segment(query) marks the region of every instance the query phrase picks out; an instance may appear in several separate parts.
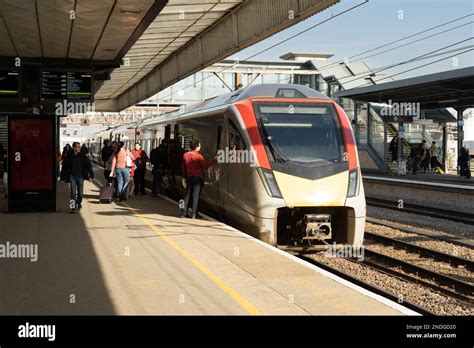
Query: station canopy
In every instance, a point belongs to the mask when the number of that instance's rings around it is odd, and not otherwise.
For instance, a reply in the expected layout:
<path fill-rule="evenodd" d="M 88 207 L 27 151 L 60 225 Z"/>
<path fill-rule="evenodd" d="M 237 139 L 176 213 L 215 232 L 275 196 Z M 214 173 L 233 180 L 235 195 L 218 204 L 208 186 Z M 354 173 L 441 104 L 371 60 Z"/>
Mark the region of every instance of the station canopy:
<path fill-rule="evenodd" d="M 421 76 L 380 84 L 364 87 L 354 88 L 337 93 L 335 97 L 348 98 L 357 101 L 365 102 L 386 103 L 390 102 L 407 103 L 420 103 L 421 109 L 434 109 L 451 107 L 464 109 L 474 107 L 474 67 L 468 67 L 466 68 L 458 69 Z"/>
<path fill-rule="evenodd" d="M 120 111 L 152 96 L 163 89 L 192 74 L 274 34 L 326 9 L 340 0 L 112 0 L 20 0 L 0 0 L 0 65 L 11 64 L 12 60 L 19 57 L 23 64 L 63 65 L 95 68 L 95 105 L 97 111 Z"/>

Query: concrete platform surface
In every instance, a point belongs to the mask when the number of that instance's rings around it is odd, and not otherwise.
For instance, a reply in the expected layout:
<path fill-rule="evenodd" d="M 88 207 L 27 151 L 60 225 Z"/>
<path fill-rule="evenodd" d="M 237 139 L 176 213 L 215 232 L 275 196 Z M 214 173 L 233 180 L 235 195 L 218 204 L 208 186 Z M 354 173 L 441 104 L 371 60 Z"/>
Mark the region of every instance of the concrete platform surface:
<path fill-rule="evenodd" d="M 268 315 L 393 315 L 414 313 L 395 303 L 381 298 L 355 286 L 351 288 L 344 281 L 250 237 L 218 222 L 207 220 L 179 219 L 177 205 L 165 199 L 147 196 L 133 197 L 126 203 L 98 204 L 99 182 L 85 184 L 85 198 L 82 211 L 76 215 L 68 212 L 68 186 L 58 183 L 58 212 L 39 214 L 0 214 L 0 246 L 19 249 L 20 245 L 32 245 L 22 250 L 24 258 L 9 256 L 0 258 L 0 314 L 14 315 L 65 314 L 81 314 L 196 315 L 200 314 L 235 315 L 261 314 Z"/>

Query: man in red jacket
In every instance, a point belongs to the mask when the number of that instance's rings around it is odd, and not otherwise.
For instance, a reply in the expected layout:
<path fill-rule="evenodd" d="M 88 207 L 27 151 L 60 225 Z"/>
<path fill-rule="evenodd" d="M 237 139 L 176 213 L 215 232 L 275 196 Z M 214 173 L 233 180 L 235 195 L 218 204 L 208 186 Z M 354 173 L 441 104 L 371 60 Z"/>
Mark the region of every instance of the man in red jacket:
<path fill-rule="evenodd" d="M 198 217 L 197 213 L 199 198 L 204 182 L 204 170 L 216 163 L 216 159 L 207 162 L 200 153 L 201 145 L 198 139 L 191 140 L 190 149 L 192 150 L 184 154 L 182 162 L 183 177 L 186 179 L 187 186 L 187 190 L 184 202 L 184 208 L 181 214 L 182 218 L 186 217 L 188 209 L 191 193 L 193 197 L 192 208 L 192 214 L 191 218 L 194 219 Z"/>

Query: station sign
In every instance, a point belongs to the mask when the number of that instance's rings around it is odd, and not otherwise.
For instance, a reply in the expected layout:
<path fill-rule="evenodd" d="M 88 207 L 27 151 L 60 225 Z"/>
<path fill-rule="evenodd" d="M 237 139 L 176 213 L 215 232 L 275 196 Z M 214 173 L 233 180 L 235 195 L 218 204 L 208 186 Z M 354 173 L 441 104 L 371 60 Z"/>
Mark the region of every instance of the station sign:
<path fill-rule="evenodd" d="M 0 69 L 0 100 L 5 101 L 13 101 L 19 98 L 20 94 L 19 93 L 19 84 L 20 86 L 19 77 L 19 71 L 14 69 Z"/>
<path fill-rule="evenodd" d="M 49 101 L 54 102 L 66 100 L 72 102 L 91 102 L 93 99 L 93 86 L 92 71 L 79 71 L 51 70 L 43 69 L 41 72 L 41 101 Z"/>

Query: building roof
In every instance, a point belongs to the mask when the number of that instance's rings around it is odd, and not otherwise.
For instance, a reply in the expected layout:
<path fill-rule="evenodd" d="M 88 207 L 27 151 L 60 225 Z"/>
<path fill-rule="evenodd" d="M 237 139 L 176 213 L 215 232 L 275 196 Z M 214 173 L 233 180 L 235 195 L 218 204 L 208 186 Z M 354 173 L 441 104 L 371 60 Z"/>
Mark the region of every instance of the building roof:
<path fill-rule="evenodd" d="M 327 59 L 333 56 L 333 54 L 324 54 L 307 52 L 298 53 L 290 52 L 281 56 L 280 55 L 280 59 L 285 60 L 295 60 L 299 58 L 305 58 L 306 60 L 313 59 Z"/>
<path fill-rule="evenodd" d="M 337 93 L 337 97 L 349 98 L 357 101 L 374 102 L 386 102 L 391 101 L 419 103 L 422 109 L 436 109 L 442 107 L 464 107 L 462 108 L 474 107 L 474 66 L 465 68 L 435 73 L 371 86 L 365 87 L 355 88 Z"/>

